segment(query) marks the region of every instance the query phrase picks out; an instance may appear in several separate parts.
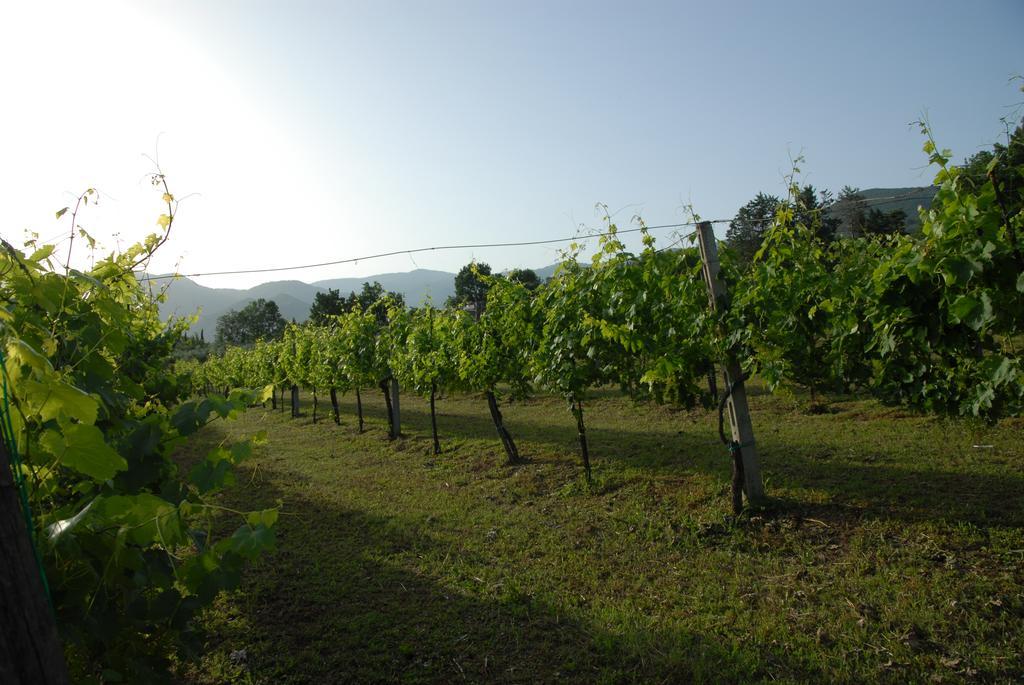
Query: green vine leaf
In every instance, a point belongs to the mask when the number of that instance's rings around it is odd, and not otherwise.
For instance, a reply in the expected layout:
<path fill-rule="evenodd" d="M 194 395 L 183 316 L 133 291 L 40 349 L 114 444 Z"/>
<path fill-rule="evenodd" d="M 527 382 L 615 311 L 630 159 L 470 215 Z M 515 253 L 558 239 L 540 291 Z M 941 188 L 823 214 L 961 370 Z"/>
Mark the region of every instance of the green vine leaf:
<path fill-rule="evenodd" d="M 63 416 L 74 419 L 85 424 L 91 424 L 96 421 L 99 405 L 97 400 L 78 388 L 50 377 L 45 383 L 27 379 L 18 385 L 27 406 L 31 412 L 38 415 L 43 422 Z"/>
<path fill-rule="evenodd" d="M 118 472 L 127 469 L 128 465 L 125 459 L 110 447 L 104 440 L 103 433 L 93 425 L 79 424 L 69 424 L 62 427 L 62 433 L 52 429 L 46 430 L 39 438 L 40 445 L 62 465 L 75 470 L 98 481 L 110 480 Z"/>

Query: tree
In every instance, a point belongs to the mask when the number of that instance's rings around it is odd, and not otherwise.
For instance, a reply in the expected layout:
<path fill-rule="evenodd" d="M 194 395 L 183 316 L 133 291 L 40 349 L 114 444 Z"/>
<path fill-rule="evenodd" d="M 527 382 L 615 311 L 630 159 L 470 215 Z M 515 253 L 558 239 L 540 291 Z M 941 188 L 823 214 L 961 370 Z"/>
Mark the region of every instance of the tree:
<path fill-rule="evenodd" d="M 901 209 L 897 209 L 887 212 L 872 208 L 864 216 L 860 234 L 864 236 L 899 234 L 905 232 L 907 213 Z"/>
<path fill-rule="evenodd" d="M 835 237 L 840 221 L 828 211 L 834 203 L 832 193 L 827 190 L 819 191 L 809 184 L 800 188 L 793 198 L 795 213 L 795 221 L 811 229 L 814 235 L 826 243 L 830 243 Z"/>
<path fill-rule="evenodd" d="M 218 318 L 215 345 L 221 349 L 228 345 L 243 346 L 250 346 L 258 340 L 276 340 L 282 337 L 287 323 L 282 316 L 276 303 L 261 298 L 250 303 L 238 311 L 232 310 Z"/>
<path fill-rule="evenodd" d="M 193 359 L 201 362 L 206 360 L 210 353 L 210 346 L 205 342 L 202 329 L 198 335 L 191 335 L 185 334 L 177 341 L 173 355 L 175 360 L 180 360 Z"/>
<path fill-rule="evenodd" d="M 762 193 L 758 193 L 756 197 L 741 208 L 734 219 L 730 224 L 726 234 L 726 244 L 736 252 L 741 264 L 749 263 L 760 247 L 765 234 L 774 221 L 776 212 L 781 202 L 777 196 Z"/>
<path fill-rule="evenodd" d="M 508 272 L 507 276 L 509 280 L 522 284 L 530 291 L 536 290 L 541 284 L 536 272 L 532 269 L 513 269 Z"/>
<path fill-rule="evenodd" d="M 359 294 L 352 292 L 344 302 L 344 312 L 348 313 L 356 310 L 369 311 L 375 315 L 379 325 L 386 325 L 388 320 L 387 309 L 389 304 L 400 306 L 404 306 L 404 296 L 399 293 L 385 290 L 379 282 L 375 281 L 371 284 L 365 281 Z"/>
<path fill-rule="evenodd" d="M 346 301 L 341 297 L 339 289 L 330 289 L 326 292 L 316 292 L 310 309 L 309 318 L 310 323 L 317 326 L 324 326 L 331 323 L 332 317 L 336 316 L 346 311 L 345 307 Z"/>
<path fill-rule="evenodd" d="M 836 200 L 832 205 L 829 212 L 838 222 L 837 232 L 847 236 L 856 236 L 863 235 L 863 228 L 867 204 L 866 199 L 860 192 L 859 188 L 846 185 L 841 189 Z"/>
<path fill-rule="evenodd" d="M 832 233 L 841 233 L 846 236 L 862 237 L 876 235 L 891 235 L 905 232 L 907 215 L 903 209 L 897 209 L 887 212 L 874 208 L 869 209 L 867 199 L 855 188 L 844 186 L 835 202 L 832 203 L 827 212 L 828 219 L 836 223 Z"/>
<path fill-rule="evenodd" d="M 355 300 L 364 311 L 370 309 L 384 294 L 384 288 L 379 282 L 375 281 L 373 283 L 363 282 L 361 291 L 357 294 L 353 292 L 349 297 L 355 296 Z"/>
<path fill-rule="evenodd" d="M 491 276 L 492 271 L 490 265 L 486 263 L 471 262 L 461 268 L 455 278 L 455 293 L 447 304 L 459 306 L 472 305 L 478 316 L 482 312 L 486 304 L 487 294 L 490 287 L 490 281 L 487 277 Z"/>
<path fill-rule="evenodd" d="M 963 171 L 962 177 L 971 184 L 974 189 L 979 188 L 987 181 L 988 167 L 995 158 L 995 153 L 990 150 L 982 150 L 965 159 L 964 163 L 960 167 Z"/>

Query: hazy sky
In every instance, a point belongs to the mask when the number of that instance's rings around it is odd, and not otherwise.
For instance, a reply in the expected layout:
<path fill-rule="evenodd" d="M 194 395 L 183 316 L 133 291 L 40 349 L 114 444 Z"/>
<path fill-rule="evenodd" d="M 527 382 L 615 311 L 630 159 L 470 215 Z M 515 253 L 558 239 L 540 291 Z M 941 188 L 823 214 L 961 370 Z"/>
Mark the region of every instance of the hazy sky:
<path fill-rule="evenodd" d="M 939 142 L 962 158 L 997 141 L 1004 117 L 1024 96 L 1008 79 L 1024 72 L 1024 2 L 803 2 L 695 3 L 503 2 L 179 2 L 11 3 L 0 26 L 0 235 L 19 243 L 27 228 L 49 238 L 67 233 L 53 213 L 89 185 L 102 192 L 100 207 L 86 211 L 80 222 L 108 246 L 137 240 L 156 228 L 160 197 L 144 179 L 156 155 L 182 205 L 172 237 L 153 270 L 195 272 L 308 263 L 439 244 L 542 239 L 602 226 L 594 204 L 606 203 L 622 228 L 638 213 L 650 224 L 682 222 L 689 202 L 705 218 L 727 218 L 760 190 L 782 194 L 791 156 L 805 155 L 804 180 L 823 188 L 925 185 L 931 181 L 914 121 L 927 113 Z M 454 271 L 474 257 L 499 269 L 555 262 L 558 247 L 424 253 L 290 273 L 196 279 L 207 285 L 242 287 L 277 278 L 320 279 L 423 268 Z"/>

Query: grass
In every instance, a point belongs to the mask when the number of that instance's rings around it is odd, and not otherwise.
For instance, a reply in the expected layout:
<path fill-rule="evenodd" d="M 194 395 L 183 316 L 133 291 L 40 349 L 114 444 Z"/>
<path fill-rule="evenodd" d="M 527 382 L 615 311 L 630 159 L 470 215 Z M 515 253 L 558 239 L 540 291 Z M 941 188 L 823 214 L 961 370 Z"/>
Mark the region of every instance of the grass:
<path fill-rule="evenodd" d="M 427 403 L 402 395 L 402 439 L 388 442 L 381 393 L 366 392 L 367 432 L 356 433 L 353 397 L 343 398 L 341 426 L 303 418 L 257 408 L 238 421 L 211 426 L 181 455 L 184 461 L 218 441 L 267 429 L 271 440 L 246 465 L 224 503 L 249 510 L 283 502 L 276 550 L 249 569 L 239 590 L 221 597 L 203 619 L 209 633 L 206 654 L 180 671 L 186 683 L 481 682 L 1020 682 L 1024 676 L 1024 424 L 1011 420 L 996 428 L 910 415 L 855 398 L 833 403 L 834 413 L 810 415 L 791 399 L 755 394 L 752 409 L 770 507 L 735 520 L 729 514 L 729 466 L 713 413 L 635 404 L 610 392 L 598 394 L 585 408 L 595 476 L 591 486 L 582 479 L 572 417 L 559 399 L 543 397 L 502 408 L 505 419 L 529 464 L 508 467 L 482 397 L 459 396 L 438 402 L 443 455 L 432 456 Z"/>

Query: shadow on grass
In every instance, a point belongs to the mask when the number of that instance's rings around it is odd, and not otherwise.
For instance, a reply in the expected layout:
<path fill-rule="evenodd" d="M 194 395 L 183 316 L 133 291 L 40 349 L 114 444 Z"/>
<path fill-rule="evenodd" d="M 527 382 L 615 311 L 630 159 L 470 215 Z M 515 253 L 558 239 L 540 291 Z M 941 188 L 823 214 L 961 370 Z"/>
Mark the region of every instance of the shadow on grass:
<path fill-rule="evenodd" d="M 494 576 L 506 579 L 496 583 L 472 576 L 481 559 L 465 563 L 464 556 L 481 554 L 439 542 L 422 523 L 332 506 L 302 496 L 297 488 L 278 488 L 291 474 L 267 470 L 262 483 L 237 488 L 229 497 L 245 509 L 272 505 L 279 497 L 287 500 L 286 511 L 278 523 L 277 550 L 248 571 L 242 586 L 231 601 L 233 609 L 211 614 L 212 648 L 224 661 L 231 651 L 246 650 L 245 673 L 235 675 L 264 683 L 485 682 L 522 683 L 547 682 L 743 682 L 781 677 L 788 680 L 821 681 L 823 673 L 773 652 L 768 646 L 734 645 L 716 637 L 683 632 L 657 632 L 640 628 L 614 633 L 588 620 L 584 609 L 571 616 L 539 600 L 532 589 L 515 584 L 515 569 L 495 568 Z M 442 580 L 415 573 L 418 558 L 441 559 Z"/>
<path fill-rule="evenodd" d="M 1024 490 L 1024 478 L 1018 470 L 955 470 L 935 465 L 926 453 L 907 454 L 908 447 L 872 448 L 871 457 L 839 455 L 812 439 L 810 443 L 795 443 L 766 430 L 759 438 L 759 450 L 768 490 L 812 490 L 827 493 L 826 503 L 802 503 L 791 494 L 776 503 L 776 510 L 830 518 L 861 517 L 910 521 L 963 521 L 978 525 L 1024 526 L 1024 502 L 1018 494 Z M 605 427 L 595 418 L 587 428 L 593 462 L 620 468 L 635 468 L 656 477 L 682 478 L 693 472 L 711 474 L 725 485 L 731 476 L 727 450 L 718 442 L 712 415 L 706 415 L 697 424 L 680 421 L 681 431 L 658 426 L 643 430 Z M 517 416 L 518 408 L 514 405 L 506 411 L 506 422 L 526 458 L 538 461 L 578 462 L 577 437 L 568 410 L 562 423 L 556 415 L 550 424 Z M 439 407 L 439 429 L 443 446 L 450 439 L 493 441 L 496 455 L 500 446 L 483 398 L 479 399 L 479 414 L 465 413 L 466 403 Z M 404 434 L 430 436 L 430 414 L 416 406 L 403 405 L 401 412 Z M 384 423 L 387 417 L 378 397 L 366 392 L 363 411 L 369 422 Z M 354 400 L 347 396 L 342 403 L 343 420 L 350 428 L 354 423 Z M 838 434 L 844 426 L 824 423 L 820 429 Z M 554 412 L 562 407 L 547 403 Z M 321 414 L 330 422 L 327 411 Z"/>

